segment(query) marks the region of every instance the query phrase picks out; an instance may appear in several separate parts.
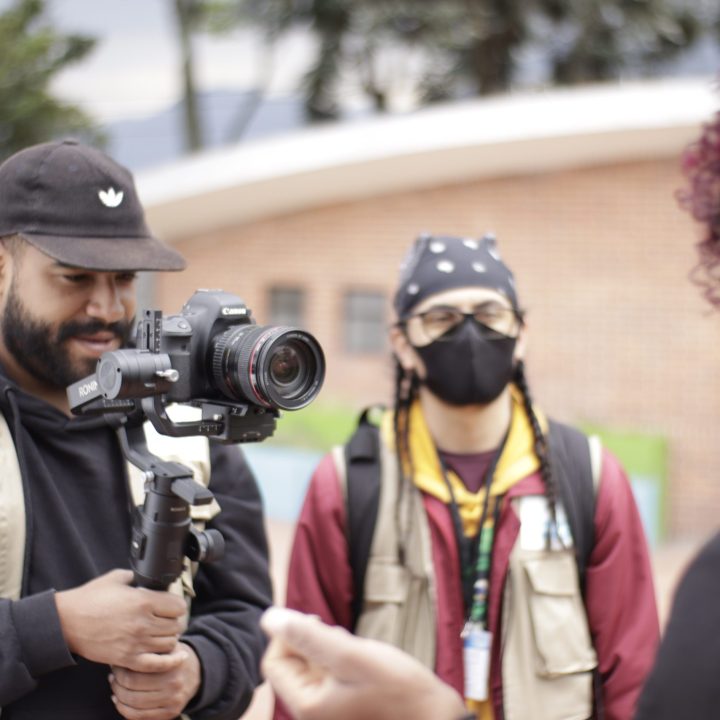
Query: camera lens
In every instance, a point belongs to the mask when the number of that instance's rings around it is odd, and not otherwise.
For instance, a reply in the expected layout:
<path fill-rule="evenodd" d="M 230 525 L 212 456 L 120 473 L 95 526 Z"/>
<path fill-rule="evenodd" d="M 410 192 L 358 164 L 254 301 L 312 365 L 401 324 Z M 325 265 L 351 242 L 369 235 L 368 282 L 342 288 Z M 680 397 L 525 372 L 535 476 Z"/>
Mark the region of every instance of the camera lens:
<path fill-rule="evenodd" d="M 216 385 L 221 392 L 232 399 L 247 401 L 275 409 L 290 410 L 299 409 L 310 403 L 317 395 L 324 379 L 325 363 L 321 347 L 312 335 L 299 329 L 279 326 L 263 326 L 243 324 L 229 329 L 212 340 L 211 346 L 213 377 Z"/>
<path fill-rule="evenodd" d="M 279 348 L 274 354 L 270 360 L 269 372 L 271 380 L 279 385 L 288 385 L 298 378 L 301 372 L 301 362 L 297 352 L 291 345 L 286 345 Z"/>

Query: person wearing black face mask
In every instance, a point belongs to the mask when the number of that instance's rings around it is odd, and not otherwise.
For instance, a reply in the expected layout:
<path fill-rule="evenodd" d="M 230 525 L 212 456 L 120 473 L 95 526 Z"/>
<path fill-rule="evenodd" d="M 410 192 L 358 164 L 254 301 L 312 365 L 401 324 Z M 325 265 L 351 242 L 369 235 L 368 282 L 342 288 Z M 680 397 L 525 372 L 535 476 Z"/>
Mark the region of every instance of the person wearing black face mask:
<path fill-rule="evenodd" d="M 398 324 L 407 332 L 416 320 L 415 342 L 411 342 L 425 369 L 424 383 L 433 394 L 451 405 L 486 405 L 496 400 L 512 379 L 518 334 L 521 328 L 522 317 L 518 310 L 508 306 L 499 294 L 476 303 L 467 302 L 478 289 L 474 289 L 457 298 L 464 304 L 473 306 L 471 312 L 465 312 L 452 305 L 445 305 L 436 298 L 429 310 L 409 316 Z"/>
<path fill-rule="evenodd" d="M 629 483 L 616 458 L 577 431 L 551 421 L 531 402 L 524 369 L 526 327 L 511 271 L 501 259 L 494 238 L 419 237 L 405 261 L 394 300 L 397 319 L 390 332 L 397 374 L 395 406 L 381 413 L 377 427 L 364 420 L 347 445 L 326 456 L 314 474 L 299 521 L 290 562 L 287 606 L 319 616 L 325 622 L 343 626 L 362 636 L 387 641 L 414 655 L 463 696 L 474 718 L 599 718 L 629 720 L 658 642 L 658 621 L 647 547 Z M 276 718 L 289 717 L 282 706 L 276 707 Z"/>

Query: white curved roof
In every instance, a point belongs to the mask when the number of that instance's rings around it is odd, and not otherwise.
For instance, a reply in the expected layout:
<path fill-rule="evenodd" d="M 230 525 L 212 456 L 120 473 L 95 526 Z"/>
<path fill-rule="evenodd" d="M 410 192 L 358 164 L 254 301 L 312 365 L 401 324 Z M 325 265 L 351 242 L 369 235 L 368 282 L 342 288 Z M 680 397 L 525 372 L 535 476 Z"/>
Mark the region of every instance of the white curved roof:
<path fill-rule="evenodd" d="M 697 134 L 698 126 L 720 108 L 720 93 L 712 78 L 599 85 L 506 95 L 433 107 L 412 114 L 387 116 L 322 126 L 198 154 L 172 164 L 137 174 L 138 189 L 154 232 L 170 241 L 208 230 L 341 201 L 489 177 L 636 160 L 675 156 Z"/>

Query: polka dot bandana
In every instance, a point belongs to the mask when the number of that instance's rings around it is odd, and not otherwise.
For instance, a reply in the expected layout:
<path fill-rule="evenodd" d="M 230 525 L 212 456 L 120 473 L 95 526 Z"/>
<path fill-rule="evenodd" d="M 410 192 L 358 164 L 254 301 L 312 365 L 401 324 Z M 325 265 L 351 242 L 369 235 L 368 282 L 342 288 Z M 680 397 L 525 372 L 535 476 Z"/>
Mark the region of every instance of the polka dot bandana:
<path fill-rule="evenodd" d="M 515 310 L 519 310 L 513 275 L 501 259 L 494 235 L 488 234 L 479 239 L 438 236 L 424 234 L 417 238 L 401 266 L 399 285 L 394 301 L 394 307 L 399 317 L 405 317 L 415 305 L 431 295 L 454 288 L 479 286 L 496 290 L 507 297 Z"/>

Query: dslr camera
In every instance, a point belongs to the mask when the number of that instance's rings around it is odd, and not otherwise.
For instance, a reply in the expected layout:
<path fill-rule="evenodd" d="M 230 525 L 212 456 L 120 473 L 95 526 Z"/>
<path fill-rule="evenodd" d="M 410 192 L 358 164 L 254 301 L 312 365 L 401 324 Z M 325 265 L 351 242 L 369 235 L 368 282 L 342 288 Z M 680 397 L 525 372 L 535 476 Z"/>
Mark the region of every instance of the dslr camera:
<path fill-rule="evenodd" d="M 138 322 L 134 347 L 104 353 L 98 362 L 96 373 L 70 386 L 67 391 L 72 411 L 79 414 L 129 412 L 140 406 L 159 432 L 169 435 L 206 435 L 220 442 L 235 443 L 261 440 L 271 435 L 280 410 L 297 410 L 309 404 L 319 393 L 325 375 L 325 362 L 321 347 L 312 335 L 296 328 L 257 325 L 247 307 L 239 297 L 219 290 L 197 290 L 178 314 L 165 317 L 157 310 L 145 310 Z M 202 421 L 194 423 L 174 423 L 166 414 L 165 407 L 172 403 L 189 404 L 203 409 Z"/>
<path fill-rule="evenodd" d="M 98 361 L 96 372 L 67 388 L 70 409 L 76 414 L 100 414 L 115 416 L 117 432 L 125 457 L 144 472 L 146 479 L 145 503 L 133 511 L 130 561 L 137 585 L 164 590 L 182 573 L 185 556 L 193 561 L 212 561 L 222 555 L 223 539 L 217 529 L 198 530 L 191 525 L 190 506 L 211 503 L 214 497 L 209 489 L 196 482 L 190 469 L 181 464 L 159 458 L 148 451 L 143 424 L 148 419 L 159 433 L 176 437 L 201 435 L 220 443 L 258 442 L 273 434 L 280 410 L 297 410 L 309 404 L 318 395 L 326 372 L 322 347 L 312 335 L 298 328 L 257 325 L 249 309 L 238 296 L 219 290 L 197 290 L 178 314 L 164 317 L 159 310 L 144 310 L 137 324 L 134 346 L 104 353 Z M 179 421 L 167 413 L 168 404 L 196 407 L 194 419 Z"/>

